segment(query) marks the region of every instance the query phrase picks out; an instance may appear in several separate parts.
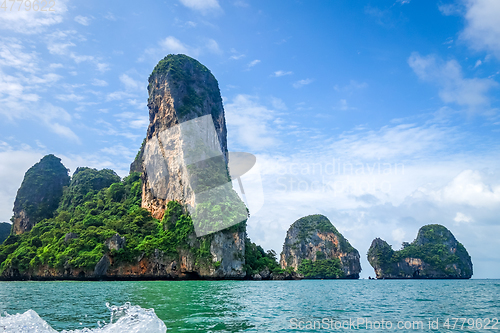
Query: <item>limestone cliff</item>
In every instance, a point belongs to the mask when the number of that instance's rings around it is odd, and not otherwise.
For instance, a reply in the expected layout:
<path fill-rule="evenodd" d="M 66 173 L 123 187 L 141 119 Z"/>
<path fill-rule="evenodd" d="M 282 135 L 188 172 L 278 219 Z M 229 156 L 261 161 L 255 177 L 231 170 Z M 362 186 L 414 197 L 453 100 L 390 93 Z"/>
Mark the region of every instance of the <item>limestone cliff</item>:
<path fill-rule="evenodd" d="M 186 138 L 177 125 L 204 116 L 210 115 L 216 132 L 218 144 L 225 164 L 227 165 L 227 133 L 223 107 L 217 80 L 210 71 L 196 60 L 184 55 L 169 55 L 157 64 L 149 78 L 148 92 L 149 124 L 146 139 L 136 159 L 131 166 L 132 171 L 143 172 L 143 190 L 142 207 L 148 209 L 156 219 L 161 219 L 167 202 L 171 200 L 178 200 L 181 204 L 193 206 L 195 200 L 186 169 L 188 163 L 183 148 Z M 160 178 L 169 180 L 164 183 L 154 184 L 155 180 Z M 164 157 L 160 162 L 158 156 Z M 165 162 L 165 167 L 160 166 Z"/>
<path fill-rule="evenodd" d="M 208 196 L 212 199 L 217 190 L 217 186 L 225 186 L 230 198 L 242 204 L 232 205 L 230 209 L 225 211 L 211 224 L 224 224 L 228 216 L 240 215 L 235 221 L 245 223 L 247 210 L 232 189 L 228 171 L 227 133 L 223 106 L 217 81 L 210 71 L 196 60 L 184 55 L 169 55 L 157 64 L 149 78 L 148 92 L 149 124 L 146 137 L 136 158 L 131 167 L 131 171 L 142 172 L 142 207 L 150 211 L 153 217 L 162 220 L 168 202 L 175 200 L 188 209 L 192 216 L 197 214 L 195 206 L 211 210 L 226 206 L 227 204 L 210 206 Z M 210 252 L 215 263 L 220 266 L 204 270 L 195 269 L 193 260 L 187 255 L 175 259 L 179 261 L 181 269 L 198 274 L 203 277 L 244 277 L 245 230 L 244 225 L 242 227 L 222 230 L 206 237 L 210 244 Z M 205 239 L 198 239 L 193 235 L 190 242 L 190 247 L 198 248 Z M 193 218 L 198 236 L 212 233 L 199 226 Z M 225 229 L 220 226 L 215 230 Z"/>
<path fill-rule="evenodd" d="M 352 247 L 348 241 L 343 237 L 326 217 L 322 215 L 311 215 L 301 218 L 292 224 L 287 233 L 280 260 L 280 264 L 282 269 L 292 268 L 297 271 L 304 273 L 305 276 L 321 278 L 330 277 L 359 278 L 359 274 L 361 270 L 358 251 Z M 337 270 L 340 272 L 327 272 Z"/>
<path fill-rule="evenodd" d="M 17 193 L 13 208 L 14 214 L 12 219 L 13 223 L 13 234 L 21 234 L 32 229 L 35 224 L 46 218 L 51 218 L 58 206 L 63 193 L 63 188 L 69 184 L 70 177 L 67 170 L 62 163 L 60 159 L 53 155 L 48 155 L 43 158 L 26 172 L 24 179 Z"/>
<path fill-rule="evenodd" d="M 4 241 L 9 235 L 11 231 L 12 225 L 6 222 L 0 222 L 0 243 L 1 245 Z"/>
<path fill-rule="evenodd" d="M 377 279 L 404 279 L 413 278 L 422 279 L 426 278 L 435 279 L 467 279 L 471 277 L 473 273 L 473 267 L 471 258 L 463 245 L 457 241 L 453 234 L 443 226 L 435 224 L 422 227 L 419 231 L 416 239 L 410 244 L 404 242 L 404 248 L 398 251 L 394 251 L 391 246 L 381 239 L 377 238 L 373 241 L 367 255 L 369 263 L 373 266 Z"/>

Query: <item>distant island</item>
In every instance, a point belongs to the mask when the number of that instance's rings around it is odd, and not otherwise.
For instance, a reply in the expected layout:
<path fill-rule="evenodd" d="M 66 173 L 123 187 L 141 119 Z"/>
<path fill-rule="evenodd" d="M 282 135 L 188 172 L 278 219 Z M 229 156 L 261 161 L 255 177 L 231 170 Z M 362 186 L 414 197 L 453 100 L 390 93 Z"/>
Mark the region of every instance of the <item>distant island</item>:
<path fill-rule="evenodd" d="M 374 269 L 378 279 L 468 279 L 472 277 L 473 269 L 471 258 L 464 246 L 456 240 L 454 236 L 446 227 L 436 224 L 423 226 L 419 231 L 417 237 L 412 243 L 403 243 L 403 249 L 398 251 L 394 251 L 391 246 L 381 239 L 377 238 L 373 241 L 367 254 L 368 260 Z"/>
<path fill-rule="evenodd" d="M 316 279 L 340 278 L 357 279 L 361 270 L 359 252 L 354 248 L 350 244 L 325 216 L 317 214 L 308 216 L 301 218 L 292 224 L 287 233 L 280 260 L 281 268 L 293 272 L 297 272 L 300 277 Z"/>

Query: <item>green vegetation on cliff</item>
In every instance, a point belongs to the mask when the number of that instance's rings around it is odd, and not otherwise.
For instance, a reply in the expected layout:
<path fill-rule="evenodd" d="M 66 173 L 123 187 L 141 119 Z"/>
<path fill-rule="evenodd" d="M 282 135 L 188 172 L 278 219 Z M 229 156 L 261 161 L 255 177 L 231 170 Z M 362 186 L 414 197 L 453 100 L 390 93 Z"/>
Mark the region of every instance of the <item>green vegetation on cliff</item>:
<path fill-rule="evenodd" d="M 116 262 L 133 262 L 144 253 L 148 256 L 157 249 L 169 255 L 177 255 L 181 248 L 192 252 L 196 260 L 196 265 L 209 265 L 213 263 L 210 253 L 210 235 L 197 239 L 199 246 L 191 246 L 189 236 L 195 239 L 192 219 L 177 201 L 169 201 L 164 217 L 161 221 L 154 219 L 149 212 L 141 207 L 141 181 L 139 173 L 133 173 L 122 181 L 115 182 L 104 188 L 97 189 L 117 177 L 111 170 L 97 170 L 81 167 L 71 183 L 54 218 L 46 219 L 36 225 L 31 231 L 17 236 L 12 234 L 0 248 L 0 275 L 7 270 L 13 270 L 22 273 L 33 271 L 42 266 L 62 271 L 68 268 L 78 268 L 84 270 L 92 270 L 105 253 L 111 254 Z M 106 248 L 105 241 L 116 234 L 126 238 L 126 246 L 117 251 Z M 245 228 L 245 221 L 231 228 L 236 229 Z"/>
<path fill-rule="evenodd" d="M 180 122 L 194 118 L 189 116 L 194 113 L 196 117 L 201 116 L 204 101 L 209 97 L 212 103 L 221 104 L 222 100 L 216 79 L 207 67 L 203 65 L 197 60 L 182 54 L 173 55 L 169 54 L 157 64 L 149 77 L 149 83 L 148 90 L 151 91 L 154 78 L 160 75 L 170 78 L 174 85 L 185 84 L 186 93 L 182 98 L 181 103 L 178 107 L 177 113 Z M 200 77 L 210 78 L 214 85 L 207 84 L 206 80 Z M 213 108 L 211 114 L 215 117 L 215 113 L 219 109 Z M 204 84 L 200 84 L 200 78 Z"/>
<path fill-rule="evenodd" d="M 14 204 L 14 216 L 13 221 L 18 217 L 21 211 L 25 211 L 26 217 L 22 219 L 28 219 L 31 227 L 32 226 L 44 219 L 53 217 L 55 211 L 58 207 L 63 192 L 63 188 L 69 184 L 70 178 L 68 175 L 68 171 L 61 162 L 61 159 L 53 155 L 47 155 L 27 171 L 17 194 Z"/>
<path fill-rule="evenodd" d="M 274 274 L 279 274 L 284 272 L 280 267 L 278 263 L 275 251 L 271 250 L 265 252 L 262 247 L 251 242 L 251 240 L 247 237 L 245 240 L 245 265 L 244 267 L 247 274 L 248 275 L 258 274 L 259 273 L 266 269 L 270 272 Z"/>
<path fill-rule="evenodd" d="M 141 192 L 140 179 L 138 174 L 133 174 L 120 182 L 114 184 L 95 193 L 91 187 L 87 194 L 79 190 L 82 184 L 90 184 L 96 179 L 93 172 L 76 174 L 76 178 L 81 181 L 72 183 L 76 188 L 69 187 L 66 198 L 70 198 L 72 192 L 77 194 L 76 200 L 68 200 L 66 205 L 59 209 L 56 217 L 39 222 L 31 231 L 18 236 L 11 235 L 0 249 L 0 272 L 9 269 L 16 269 L 22 272 L 44 265 L 59 269 L 67 267 L 87 269 L 92 269 L 107 250 L 104 245 L 104 241 L 117 233 L 127 236 L 127 246 L 133 250 L 144 236 L 152 231 L 158 223 L 148 212 L 140 208 Z M 71 232 L 76 238 L 65 238 Z"/>
<path fill-rule="evenodd" d="M 315 261 L 304 259 L 299 266 L 297 271 L 301 274 L 306 278 L 317 279 L 321 279 L 325 278 L 327 279 L 342 278 L 345 276 L 340 259 L 336 258 L 330 259 L 319 259 Z"/>
<path fill-rule="evenodd" d="M 0 222 L 0 244 L 4 243 L 3 242 L 9 235 L 10 234 L 12 225 L 6 222 Z"/>
<path fill-rule="evenodd" d="M 153 70 L 148 80 L 151 81 L 152 77 L 156 75 L 170 75 L 173 81 L 181 82 L 190 81 L 192 80 L 191 76 L 185 70 L 186 64 L 189 64 L 193 70 L 202 73 L 211 73 L 210 70 L 195 59 L 183 54 L 170 54 L 160 60 Z"/>
<path fill-rule="evenodd" d="M 71 180 L 70 185 L 65 192 L 61 201 L 59 210 L 63 210 L 71 212 L 79 205 L 86 201 L 88 201 L 99 191 L 110 186 L 111 184 L 120 182 L 120 177 L 112 170 L 108 169 L 98 170 L 85 167 L 81 167 L 76 169 Z"/>

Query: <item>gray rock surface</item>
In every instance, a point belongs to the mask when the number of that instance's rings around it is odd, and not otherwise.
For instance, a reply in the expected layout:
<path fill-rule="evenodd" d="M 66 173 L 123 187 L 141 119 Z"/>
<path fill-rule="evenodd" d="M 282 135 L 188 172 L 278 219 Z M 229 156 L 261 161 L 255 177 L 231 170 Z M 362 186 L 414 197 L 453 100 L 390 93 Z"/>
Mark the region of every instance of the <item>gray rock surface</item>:
<path fill-rule="evenodd" d="M 107 272 L 109 267 L 110 267 L 110 260 L 108 256 L 109 255 L 104 255 L 96 265 L 93 274 L 98 277 L 106 275 Z"/>
<path fill-rule="evenodd" d="M 124 248 L 126 244 L 126 240 L 125 237 L 121 237 L 119 234 L 115 234 L 110 238 L 105 241 L 105 243 L 104 243 L 107 248 L 111 250 L 118 251 L 123 248 Z"/>
<path fill-rule="evenodd" d="M 65 239 L 64 240 L 66 243 L 73 239 L 75 239 L 79 238 L 79 235 L 75 233 L 70 232 L 65 235 Z"/>

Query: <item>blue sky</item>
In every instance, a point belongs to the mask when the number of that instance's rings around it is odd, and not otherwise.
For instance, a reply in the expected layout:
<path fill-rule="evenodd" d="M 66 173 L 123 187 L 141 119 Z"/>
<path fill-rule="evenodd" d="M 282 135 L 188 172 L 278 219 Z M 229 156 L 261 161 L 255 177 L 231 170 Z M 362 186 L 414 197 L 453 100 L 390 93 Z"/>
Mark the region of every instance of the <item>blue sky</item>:
<path fill-rule="evenodd" d="M 500 180 L 499 175 L 500 3 L 496 0 L 287 1 L 211 0 L 128 1 L 114 2 L 55 0 L 54 12 L 6 10 L 0 10 L 0 220 L 9 221 L 15 196 L 25 171 L 45 154 L 54 152 L 72 172 L 79 166 L 114 169 L 124 177 L 146 133 L 148 118 L 146 81 L 156 63 L 168 53 L 184 53 L 196 58 L 210 69 L 218 79 L 226 111 L 229 150 L 252 152 L 259 159 L 253 177 L 248 175 L 247 183 L 259 178 L 263 188 L 261 209 L 252 213 L 248 230 L 253 241 L 280 252 L 288 226 L 303 215 L 322 212 L 362 254 L 363 278 L 374 274 L 364 255 L 374 237 L 381 237 L 398 249 L 402 241 L 413 241 L 420 226 L 433 222 L 447 226 L 472 254 L 476 278 L 500 278 L 500 246 L 496 236 L 500 231 Z M 340 163 L 340 171 L 332 174 L 326 166 Z"/>

